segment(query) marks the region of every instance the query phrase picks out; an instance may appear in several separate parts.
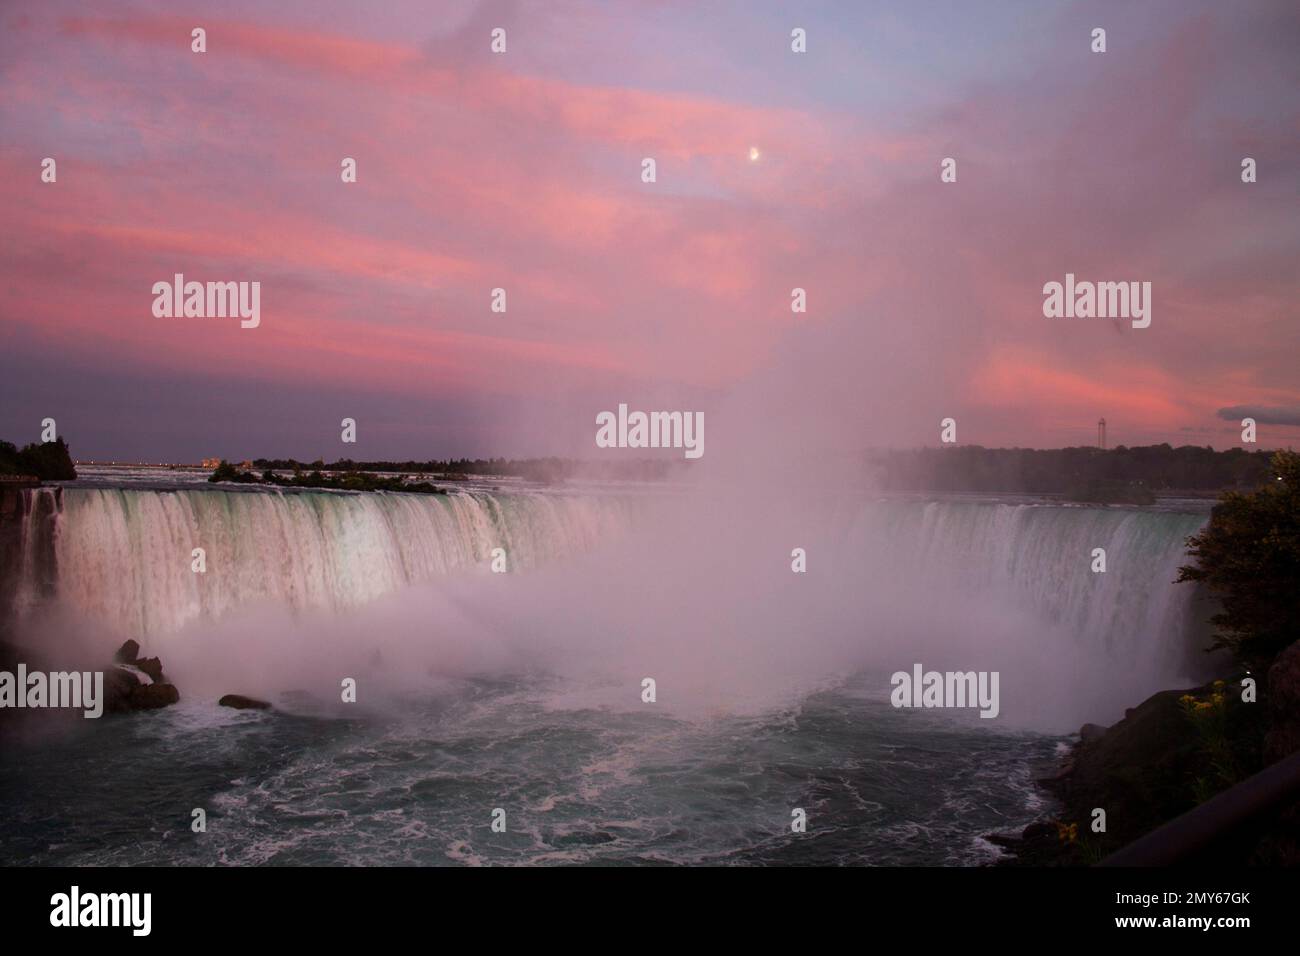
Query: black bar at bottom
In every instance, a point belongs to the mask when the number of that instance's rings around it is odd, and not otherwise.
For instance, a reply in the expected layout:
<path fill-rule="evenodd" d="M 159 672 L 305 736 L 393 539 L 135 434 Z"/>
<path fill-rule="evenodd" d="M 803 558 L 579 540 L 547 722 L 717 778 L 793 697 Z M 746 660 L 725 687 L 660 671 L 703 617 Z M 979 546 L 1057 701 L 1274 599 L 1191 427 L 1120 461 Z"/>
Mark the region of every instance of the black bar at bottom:
<path fill-rule="evenodd" d="M 1295 874 L 1285 870 L 989 868 L 954 869 L 626 868 L 593 874 L 588 867 L 525 872 L 363 867 L 340 869 L 244 868 L 8 869 L 0 908 L 8 939 L 77 934 L 80 942 L 119 939 L 129 945 L 146 939 L 214 944 L 237 939 L 264 947 L 276 942 L 341 944 L 351 939 L 372 946 L 407 938 L 449 943 L 448 931 L 460 931 L 483 943 L 515 938 L 529 946 L 652 938 L 682 946 L 701 925 L 738 936 L 791 930 L 808 947 L 834 923 L 837 935 L 850 928 L 860 942 L 889 938 L 901 930 L 923 948 L 947 938 L 978 944 L 1134 935 L 1170 939 L 1202 938 L 1228 942 L 1261 930 L 1276 935 L 1292 924 Z M 149 893 L 149 935 L 137 937 L 131 927 L 53 927 L 59 895 L 70 898 L 74 885 L 81 901 L 98 894 Z"/>

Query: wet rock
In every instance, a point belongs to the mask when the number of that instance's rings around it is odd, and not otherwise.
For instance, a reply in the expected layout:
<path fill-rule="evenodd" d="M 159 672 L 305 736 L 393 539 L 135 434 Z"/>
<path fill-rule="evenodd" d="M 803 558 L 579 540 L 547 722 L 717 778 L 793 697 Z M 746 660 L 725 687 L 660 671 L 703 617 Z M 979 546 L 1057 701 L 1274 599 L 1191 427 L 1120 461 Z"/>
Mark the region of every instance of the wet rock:
<path fill-rule="evenodd" d="M 1271 725 L 1265 737 L 1264 758 L 1266 763 L 1271 764 L 1300 749 L 1300 641 L 1296 641 L 1280 654 L 1267 671 L 1267 700 L 1272 716 Z"/>
<path fill-rule="evenodd" d="M 264 710 L 271 709 L 271 704 L 267 702 L 237 694 L 229 694 L 224 696 L 218 701 L 219 705 L 236 709 L 257 709 Z"/>
<path fill-rule="evenodd" d="M 139 684 L 131 690 L 130 699 L 133 709 L 140 710 L 156 709 L 177 703 L 180 699 L 178 690 L 174 685 L 163 683 Z"/>
<path fill-rule="evenodd" d="M 1034 824 L 1012 850 L 1019 865 L 1074 865 L 1093 863 L 1202 802 L 1202 787 L 1218 780 L 1215 759 L 1188 710 L 1187 698 L 1207 703 L 1218 697 L 1222 732 L 1229 742 L 1239 778 L 1258 770 L 1260 742 L 1264 739 L 1265 708 L 1240 701 L 1239 695 L 1223 694 L 1224 682 L 1213 682 L 1195 688 L 1157 692 L 1137 707 L 1127 709 L 1125 718 L 1107 729 L 1086 724 L 1062 774 L 1038 781 L 1058 802 L 1051 819 Z M 1240 841 L 1224 850 L 1224 862 L 1240 865 L 1253 847 L 1249 841 Z M 1108 830 L 1094 834 L 1089 826 L 1097 807 L 1107 811 Z M 1075 840 L 1061 839 L 1057 824 L 1078 827 Z M 1218 849 L 1195 858 L 1203 863 L 1218 859 Z M 1043 822 L 1053 825 L 1051 830 L 1042 830 Z"/>
<path fill-rule="evenodd" d="M 178 702 L 180 698 L 176 686 L 165 683 L 143 683 L 135 673 L 124 668 L 111 667 L 104 670 L 104 712 L 109 713 L 126 713 L 141 710 L 158 709 Z"/>
<path fill-rule="evenodd" d="M 998 861 L 998 865 L 1018 865 L 1049 866 L 1066 865 L 1075 862 L 1075 847 L 1062 845 L 1055 825 L 1050 822 L 1040 821 L 1029 824 L 1021 833 L 997 833 L 988 835 L 985 839 L 1009 853 Z"/>
<path fill-rule="evenodd" d="M 163 683 L 163 675 L 161 662 L 159 657 L 144 659 L 139 659 L 134 662 L 135 666 L 149 676 L 152 682 L 156 684 Z"/>
<path fill-rule="evenodd" d="M 1050 791 L 1055 787 L 1060 785 L 1068 779 L 1073 770 L 1073 761 L 1072 756 L 1067 755 L 1056 772 L 1051 775 L 1037 778 L 1034 782 Z"/>
<path fill-rule="evenodd" d="M 140 679 L 133 673 L 122 668 L 111 667 L 104 670 L 104 712 L 109 713 L 117 713 L 128 712 L 134 708 L 131 704 L 131 696 L 134 689 L 141 685 Z"/>
<path fill-rule="evenodd" d="M 1107 728 L 1093 723 L 1085 723 L 1080 729 L 1079 734 L 1081 742 L 1086 743 L 1100 739 L 1106 732 Z"/>
<path fill-rule="evenodd" d="M 128 639 L 118 650 L 115 655 L 115 661 L 119 663 L 135 664 L 139 658 L 140 646 L 134 639 Z"/>

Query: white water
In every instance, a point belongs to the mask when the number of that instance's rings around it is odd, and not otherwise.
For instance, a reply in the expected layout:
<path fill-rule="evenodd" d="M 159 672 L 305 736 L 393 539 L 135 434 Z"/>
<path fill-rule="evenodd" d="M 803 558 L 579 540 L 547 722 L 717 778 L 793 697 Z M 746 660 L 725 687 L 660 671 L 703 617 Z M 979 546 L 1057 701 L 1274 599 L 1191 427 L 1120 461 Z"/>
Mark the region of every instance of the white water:
<path fill-rule="evenodd" d="M 155 491 L 67 488 L 56 543 L 58 596 L 118 631 L 146 638 L 169 633 L 199 617 L 215 618 L 251 602 L 279 602 L 295 610 L 318 608 L 337 610 L 358 606 L 406 586 L 461 571 L 489 571 L 492 550 L 504 548 L 510 570 L 523 570 L 581 553 L 624 532 L 631 514 L 627 498 L 584 498 L 547 494 L 493 494 L 484 492 L 442 495 L 232 492 L 201 490 Z M 206 572 L 192 571 L 192 551 L 205 550 Z"/>
<path fill-rule="evenodd" d="M 57 571 L 23 559 L 17 591 L 36 594 L 40 581 L 55 581 L 53 598 L 116 635 L 135 637 L 170 660 L 202 633 L 241 661 L 342 653 L 359 636 L 385 635 L 385 660 L 397 660 L 399 647 L 431 657 L 434 668 L 490 645 L 528 649 L 541 667 L 601 664 L 620 681 L 662 674 L 682 698 L 709 707 L 753 697 L 760 708 L 779 695 L 860 669 L 1000 670 L 1013 723 L 1060 727 L 1117 716 L 1123 707 L 1196 675 L 1203 658 L 1194 648 L 1195 623 L 1208 615 L 1190 586 L 1173 584 L 1187 537 L 1201 528 L 1206 516 L 1153 510 L 951 500 L 816 501 L 796 493 L 755 502 L 732 498 L 658 497 L 653 509 L 644 495 L 470 492 L 445 496 L 68 488 L 54 530 Z M 487 586 L 492 548 L 505 548 L 512 572 L 543 571 L 511 578 L 509 590 Z M 808 548 L 809 574 L 790 574 L 790 545 Z M 191 571 L 191 551 L 206 549 L 207 573 Z M 1094 548 L 1106 549 L 1107 573 L 1091 571 Z M 282 608 L 290 614 L 249 616 L 253 606 Z M 28 544 L 43 532 L 33 525 L 21 537 Z"/>
<path fill-rule="evenodd" d="M 1191 639 L 1199 618 L 1191 585 L 1174 583 L 1179 566 L 1188 562 L 1184 540 L 1204 526 L 1206 515 L 1119 508 L 965 501 L 880 503 L 863 511 L 851 536 L 859 542 L 887 542 L 884 574 L 897 594 L 918 581 L 928 588 L 931 603 L 942 603 L 948 594 L 962 601 L 988 601 L 1007 611 L 1026 612 L 1055 639 L 1070 640 L 1072 647 L 1152 679 L 1174 681 L 1188 677 L 1199 662 Z M 1106 572 L 1093 572 L 1093 551 L 1105 549 Z"/>

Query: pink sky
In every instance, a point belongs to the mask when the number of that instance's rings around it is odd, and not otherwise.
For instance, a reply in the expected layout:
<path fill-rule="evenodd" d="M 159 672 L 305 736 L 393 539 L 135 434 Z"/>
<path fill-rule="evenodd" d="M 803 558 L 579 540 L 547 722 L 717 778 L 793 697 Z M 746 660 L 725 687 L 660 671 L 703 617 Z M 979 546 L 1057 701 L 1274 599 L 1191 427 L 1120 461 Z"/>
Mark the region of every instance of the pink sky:
<path fill-rule="evenodd" d="M 51 415 L 79 457 L 289 456 L 594 455 L 594 413 L 624 403 L 716 413 L 710 441 L 764 430 L 743 416 L 769 416 L 776 436 L 814 420 L 817 434 L 846 446 L 935 444 L 941 417 L 956 417 L 962 443 L 1048 447 L 1089 443 L 1105 415 L 1113 443 L 1238 444 L 1242 409 L 1257 415 L 1265 448 L 1300 440 L 1300 229 L 1297 218 L 1300 14 L 1287 2 L 1175 3 L 1010 4 L 917 13 L 911 5 L 819 5 L 796 15 L 775 4 L 559 3 L 389 4 L 369 17 L 354 4 L 225 5 L 216 17 L 189 3 L 49 4 L 0 10 L 0 202 L 6 225 L 0 245 L 0 437 L 25 443 Z M 1045 319 L 1041 287 L 1071 271 L 1082 279 L 1152 282 L 1152 327 L 1100 319 Z M 151 285 L 179 271 L 189 279 L 262 282 L 261 327 L 242 330 L 237 320 L 153 317 Z M 338 445 L 341 417 L 358 420 L 359 445 Z M 809 53 L 789 52 L 791 27 L 808 29 Z M 1091 27 L 1108 28 L 1108 52 L 1089 52 Z M 808 290 L 808 315 L 790 313 L 794 286 Z M 958 182 L 940 183 L 939 161 L 957 158 Z M 1258 160 L 1259 182 L 1239 181 L 1243 156 Z M 507 29 L 507 54 L 489 51 L 492 27 Z M 192 27 L 206 28 L 208 53 L 190 52 Z M 340 182 L 341 158 L 357 159 L 358 182 Z M 507 314 L 489 311 L 492 288 L 507 289 Z M 658 182 L 640 182 L 641 158 L 656 158 Z M 45 156 L 57 159 L 57 183 L 40 181 Z"/>

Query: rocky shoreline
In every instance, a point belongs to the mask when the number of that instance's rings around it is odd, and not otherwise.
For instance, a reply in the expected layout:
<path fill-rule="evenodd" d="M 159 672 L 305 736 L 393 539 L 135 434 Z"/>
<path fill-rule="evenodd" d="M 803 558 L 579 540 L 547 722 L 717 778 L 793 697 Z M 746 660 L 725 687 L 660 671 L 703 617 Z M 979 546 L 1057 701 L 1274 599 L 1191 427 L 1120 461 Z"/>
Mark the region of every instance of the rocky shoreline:
<path fill-rule="evenodd" d="M 1072 866 L 1092 864 L 1300 748 L 1300 645 L 1299 641 L 1277 658 L 1260 685 L 1258 701 L 1242 700 L 1244 672 L 1194 688 L 1158 692 L 1125 714 L 1124 718 L 1109 728 L 1085 723 L 1077 741 L 1055 773 L 1036 782 L 1059 804 L 1056 812 L 1015 833 L 992 834 L 987 838 L 1009 854 L 998 865 L 1025 866 Z M 1300 865 L 1300 801 L 1273 824 L 1197 863 Z M 1105 832 L 1096 831 L 1097 810 L 1104 811 Z"/>

